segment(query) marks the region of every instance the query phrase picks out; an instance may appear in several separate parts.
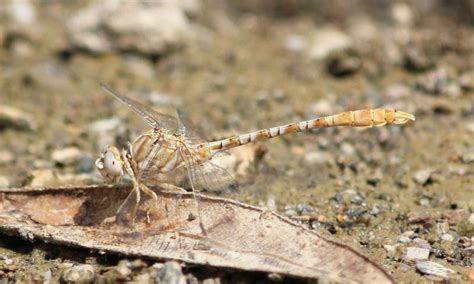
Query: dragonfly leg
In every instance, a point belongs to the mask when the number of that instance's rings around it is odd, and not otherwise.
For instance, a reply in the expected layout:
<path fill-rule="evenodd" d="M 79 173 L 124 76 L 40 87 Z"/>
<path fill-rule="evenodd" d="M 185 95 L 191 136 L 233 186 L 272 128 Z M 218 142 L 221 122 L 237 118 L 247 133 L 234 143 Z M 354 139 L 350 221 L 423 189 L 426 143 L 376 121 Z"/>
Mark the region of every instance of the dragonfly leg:
<path fill-rule="evenodd" d="M 158 200 L 158 197 L 156 193 L 147 186 L 145 184 L 141 184 L 141 189 L 144 193 L 148 195 L 155 200 Z"/>
<path fill-rule="evenodd" d="M 127 198 L 122 204 L 117 212 L 117 214 L 119 214 L 128 200 L 133 194 L 134 193 L 136 197 L 135 203 L 133 205 L 131 217 L 131 221 L 132 225 L 135 223 L 135 219 L 137 210 L 141 200 L 141 196 L 142 184 L 139 183 L 136 178 L 135 174 L 133 170 L 130 162 L 127 158 L 126 153 L 124 150 L 122 153 L 124 164 L 124 166 L 125 170 L 132 180 L 133 187 L 132 191 Z"/>
<path fill-rule="evenodd" d="M 141 190 L 146 194 L 150 196 L 154 201 L 152 205 L 153 209 L 156 205 L 157 200 L 158 202 L 158 197 L 154 191 L 149 188 L 144 184 L 140 184 Z M 150 209 L 147 209 L 146 213 L 147 217 L 147 222 L 150 223 Z"/>
<path fill-rule="evenodd" d="M 134 190 L 136 194 L 136 201 L 133 207 L 131 219 L 132 225 L 135 223 L 135 219 L 137 210 L 141 200 L 141 193 L 139 185 L 138 184 L 134 186 Z"/>
<path fill-rule="evenodd" d="M 160 187 L 161 187 L 165 190 L 171 191 L 173 192 L 177 192 L 186 193 L 187 191 L 183 188 L 172 184 L 166 183 L 160 183 Z"/>

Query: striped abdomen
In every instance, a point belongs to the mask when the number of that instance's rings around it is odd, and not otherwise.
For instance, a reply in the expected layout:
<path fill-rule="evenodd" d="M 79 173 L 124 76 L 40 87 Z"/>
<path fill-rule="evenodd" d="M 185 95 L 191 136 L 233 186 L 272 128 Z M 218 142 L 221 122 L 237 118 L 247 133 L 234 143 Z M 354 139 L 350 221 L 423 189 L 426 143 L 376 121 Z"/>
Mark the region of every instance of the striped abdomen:
<path fill-rule="evenodd" d="M 312 129 L 339 126 L 361 127 L 363 128 L 377 126 L 382 126 L 386 124 L 403 124 L 410 120 L 415 120 L 415 117 L 411 114 L 393 109 L 380 108 L 378 109 L 367 109 L 363 110 L 349 111 L 334 115 L 322 117 L 311 120 L 292 123 L 282 126 L 264 129 L 249 133 L 209 143 L 208 145 L 211 155 L 217 152 L 249 143 L 254 141 L 258 141 L 268 139 L 285 134 L 300 132 Z"/>

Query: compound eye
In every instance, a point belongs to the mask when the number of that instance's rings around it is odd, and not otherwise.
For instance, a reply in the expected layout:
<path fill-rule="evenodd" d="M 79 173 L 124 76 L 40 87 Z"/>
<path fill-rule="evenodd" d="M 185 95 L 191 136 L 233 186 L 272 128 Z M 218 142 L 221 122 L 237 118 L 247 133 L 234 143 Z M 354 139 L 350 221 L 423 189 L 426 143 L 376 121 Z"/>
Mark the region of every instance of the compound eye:
<path fill-rule="evenodd" d="M 104 157 L 104 166 L 107 171 L 109 175 L 116 176 L 121 175 L 122 173 L 122 166 L 119 160 L 112 151 L 106 151 Z"/>

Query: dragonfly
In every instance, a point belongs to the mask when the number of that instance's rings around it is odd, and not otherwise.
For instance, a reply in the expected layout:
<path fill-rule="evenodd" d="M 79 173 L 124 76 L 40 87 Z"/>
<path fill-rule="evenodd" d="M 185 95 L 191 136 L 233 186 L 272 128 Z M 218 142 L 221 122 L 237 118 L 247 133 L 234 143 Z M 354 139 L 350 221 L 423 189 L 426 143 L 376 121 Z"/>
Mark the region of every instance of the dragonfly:
<path fill-rule="evenodd" d="M 193 194 L 216 190 L 224 186 L 235 186 L 236 182 L 230 173 L 224 168 L 212 163 L 213 158 L 230 149 L 258 141 L 265 140 L 287 134 L 306 131 L 314 129 L 341 126 L 364 128 L 394 124 L 402 124 L 415 120 L 414 115 L 396 109 L 388 108 L 365 109 L 346 112 L 259 130 L 245 134 L 237 135 L 215 141 L 204 141 L 185 126 L 178 110 L 175 117 L 160 113 L 129 97 L 118 93 L 102 83 L 101 88 L 106 92 L 138 114 L 148 125 L 150 129 L 139 136 L 124 149 L 120 150 L 114 145 L 106 145 L 95 163 L 96 167 L 105 180 L 110 183 L 118 183 L 124 175 L 128 175 L 133 185 L 132 190 L 118 209 L 116 216 L 128 216 L 133 224 L 143 194 L 156 201 L 158 197 L 153 188 L 158 187 L 165 190 L 182 191 L 186 190 L 172 183 L 166 182 L 165 176 L 184 168 Z M 131 202 L 133 206 L 125 206 Z"/>

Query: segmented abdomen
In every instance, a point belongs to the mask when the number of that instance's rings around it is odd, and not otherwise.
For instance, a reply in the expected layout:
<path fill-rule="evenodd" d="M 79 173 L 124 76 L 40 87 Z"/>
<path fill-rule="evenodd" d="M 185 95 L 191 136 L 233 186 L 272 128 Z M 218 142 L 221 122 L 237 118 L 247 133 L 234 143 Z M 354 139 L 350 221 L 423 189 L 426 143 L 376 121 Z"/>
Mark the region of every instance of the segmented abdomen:
<path fill-rule="evenodd" d="M 380 108 L 376 109 L 368 109 L 344 112 L 339 114 L 317 118 L 312 120 L 297 122 L 281 126 L 259 130 L 251 133 L 240 135 L 217 141 L 211 142 L 208 145 L 211 155 L 216 152 L 229 149 L 255 141 L 259 141 L 272 138 L 280 135 L 299 132 L 317 128 L 322 128 L 339 126 L 364 127 L 382 126 L 386 124 L 403 124 L 410 120 L 415 120 L 414 116 L 408 113 L 388 108 Z"/>

